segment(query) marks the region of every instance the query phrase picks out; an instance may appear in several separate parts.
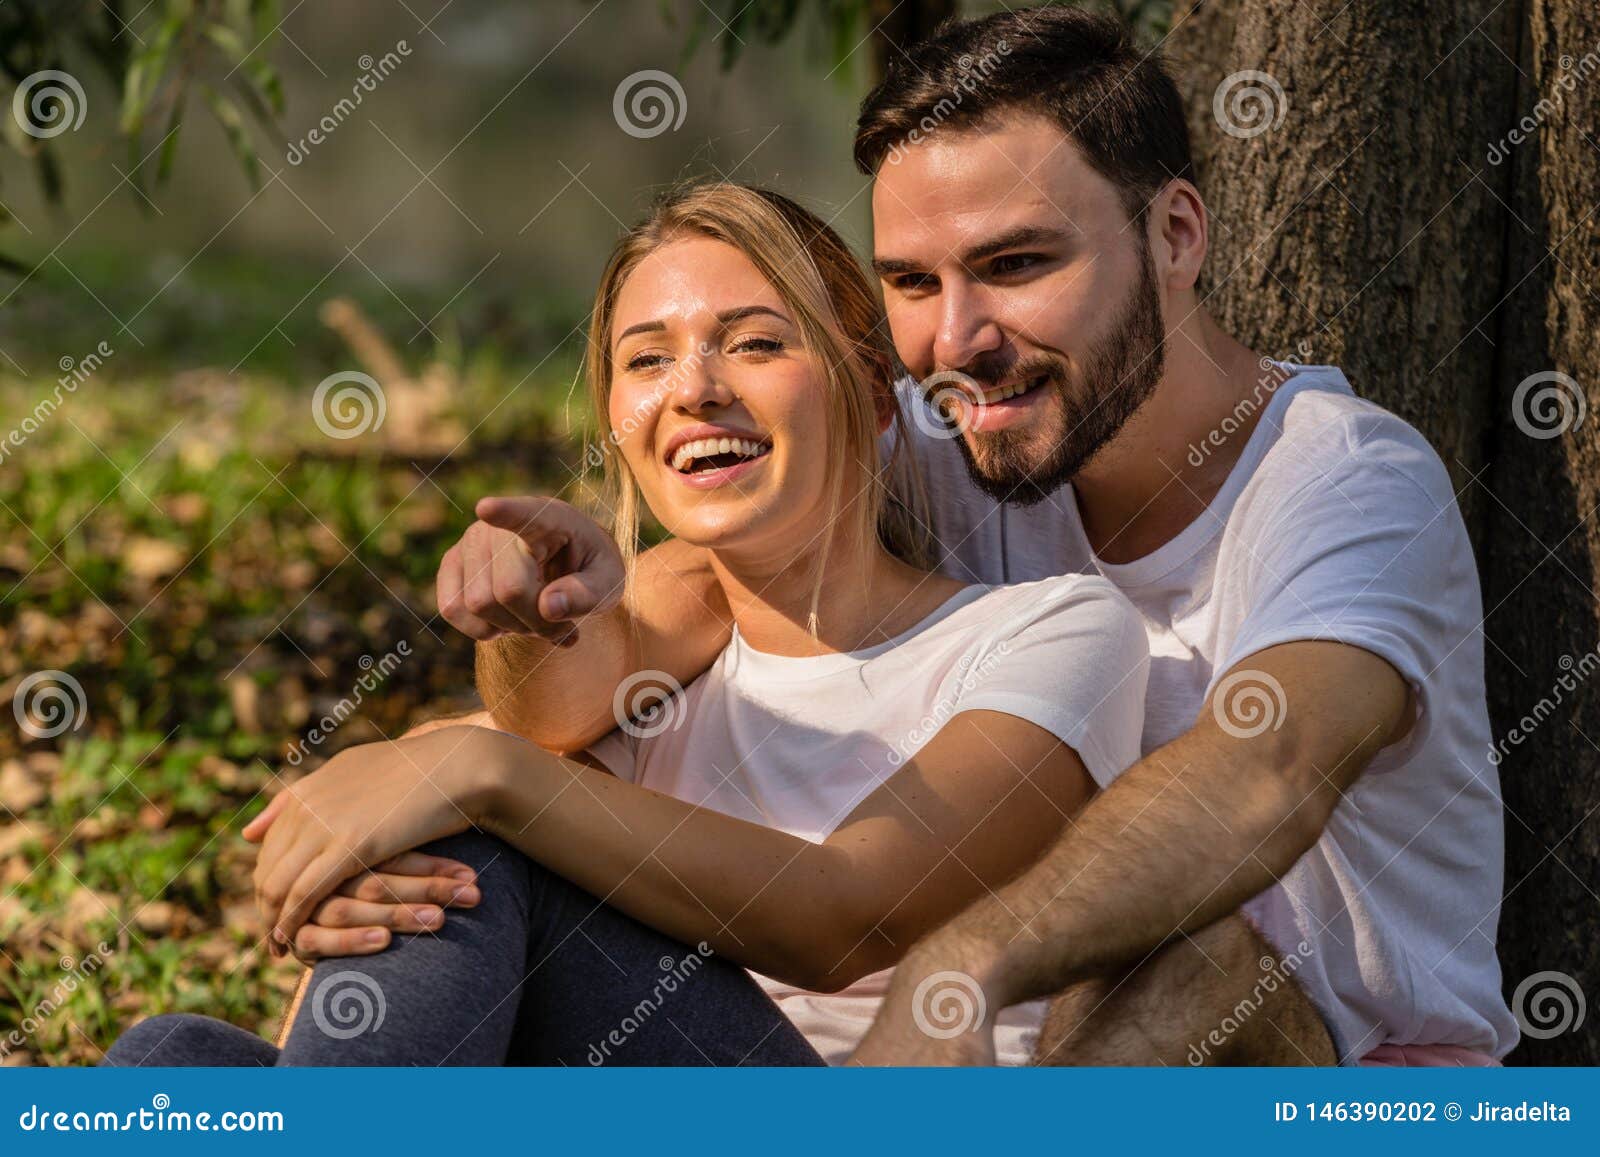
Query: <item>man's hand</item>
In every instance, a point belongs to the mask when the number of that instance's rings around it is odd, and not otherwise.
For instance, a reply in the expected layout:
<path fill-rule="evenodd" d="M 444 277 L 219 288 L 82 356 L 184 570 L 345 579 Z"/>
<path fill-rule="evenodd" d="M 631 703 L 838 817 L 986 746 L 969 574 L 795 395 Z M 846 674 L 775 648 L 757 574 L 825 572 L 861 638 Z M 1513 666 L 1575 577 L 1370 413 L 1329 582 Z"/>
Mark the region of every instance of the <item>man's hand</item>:
<path fill-rule="evenodd" d="M 498 755 L 507 745 L 525 748 L 521 741 L 481 727 L 447 727 L 416 738 L 350 747 L 276 797 L 245 829 L 246 838 L 263 843 L 254 874 L 257 902 L 270 928 L 270 947 L 276 956 L 288 950 L 313 912 L 347 880 L 412 848 L 472 827 L 479 795 L 493 784 Z"/>
<path fill-rule="evenodd" d="M 299 928 L 292 945 L 293 955 L 308 965 L 326 957 L 353 956 L 377 953 L 387 947 L 393 934 L 436 931 L 443 926 L 446 908 L 472 908 L 482 900 L 473 869 L 459 861 L 408 851 L 346 881 L 314 910 L 311 921 Z"/>
<path fill-rule="evenodd" d="M 975 975 L 954 968 L 941 968 L 912 951 L 896 968 L 874 1023 L 847 1063 L 854 1066 L 953 1067 L 995 1065 L 994 1020 L 1000 1009 L 992 1006 Z"/>
<path fill-rule="evenodd" d="M 568 504 L 552 498 L 490 497 L 480 500 L 475 509 L 478 519 L 443 556 L 437 578 L 438 607 L 447 621 L 475 640 L 487 641 L 508 635 L 536 635 L 564 646 L 577 640 L 576 618 L 615 607 L 623 591 L 624 567 L 620 551 L 611 536 L 591 518 Z"/>

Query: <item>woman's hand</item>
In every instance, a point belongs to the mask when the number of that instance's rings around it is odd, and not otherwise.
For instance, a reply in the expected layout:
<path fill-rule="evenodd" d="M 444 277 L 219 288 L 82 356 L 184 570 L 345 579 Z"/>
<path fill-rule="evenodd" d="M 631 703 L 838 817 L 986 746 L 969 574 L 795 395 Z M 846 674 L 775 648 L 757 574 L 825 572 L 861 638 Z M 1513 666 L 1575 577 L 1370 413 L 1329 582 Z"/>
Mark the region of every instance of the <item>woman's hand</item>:
<path fill-rule="evenodd" d="M 483 799 L 492 789 L 507 745 L 526 746 L 514 738 L 482 727 L 446 727 L 419 737 L 349 748 L 278 796 L 245 829 L 246 838 L 264 838 L 254 877 L 257 900 L 269 928 L 269 945 L 275 956 L 286 952 L 319 904 L 348 879 L 404 851 L 473 826 Z"/>
<path fill-rule="evenodd" d="M 439 612 L 460 631 L 481 642 L 505 635 L 536 635 L 566 646 L 577 640 L 576 618 L 613 607 L 622 596 L 624 568 L 621 555 L 612 537 L 589 516 L 556 498 L 482 498 L 474 509 L 479 519 L 443 557 L 436 580 Z"/>

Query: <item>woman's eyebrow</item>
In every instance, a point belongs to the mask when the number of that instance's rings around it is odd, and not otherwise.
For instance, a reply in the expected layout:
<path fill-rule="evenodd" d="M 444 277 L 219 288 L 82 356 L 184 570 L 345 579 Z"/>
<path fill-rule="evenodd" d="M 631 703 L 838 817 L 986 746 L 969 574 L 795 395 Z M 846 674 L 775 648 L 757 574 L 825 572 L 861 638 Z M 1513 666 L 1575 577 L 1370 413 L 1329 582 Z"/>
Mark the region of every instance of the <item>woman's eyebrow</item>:
<path fill-rule="evenodd" d="M 719 312 L 716 316 L 719 323 L 725 326 L 748 317 L 766 315 L 787 323 L 789 319 L 781 312 L 768 306 L 756 305 L 749 305 Z M 619 333 L 614 344 L 618 345 L 629 336 L 640 333 L 665 331 L 666 325 L 664 321 L 657 320 L 638 323 L 628 327 Z"/>

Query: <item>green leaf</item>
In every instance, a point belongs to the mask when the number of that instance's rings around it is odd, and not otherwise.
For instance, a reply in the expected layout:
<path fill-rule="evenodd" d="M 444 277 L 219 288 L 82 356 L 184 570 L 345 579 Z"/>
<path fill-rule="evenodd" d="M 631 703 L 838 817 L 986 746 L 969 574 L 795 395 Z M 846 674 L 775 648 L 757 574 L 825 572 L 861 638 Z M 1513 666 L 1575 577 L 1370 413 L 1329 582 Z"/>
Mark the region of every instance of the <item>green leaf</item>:
<path fill-rule="evenodd" d="M 258 191 L 261 187 L 258 157 L 237 104 L 208 85 L 204 85 L 203 90 L 206 101 L 216 119 L 223 130 L 231 148 L 240 162 L 253 189 Z"/>

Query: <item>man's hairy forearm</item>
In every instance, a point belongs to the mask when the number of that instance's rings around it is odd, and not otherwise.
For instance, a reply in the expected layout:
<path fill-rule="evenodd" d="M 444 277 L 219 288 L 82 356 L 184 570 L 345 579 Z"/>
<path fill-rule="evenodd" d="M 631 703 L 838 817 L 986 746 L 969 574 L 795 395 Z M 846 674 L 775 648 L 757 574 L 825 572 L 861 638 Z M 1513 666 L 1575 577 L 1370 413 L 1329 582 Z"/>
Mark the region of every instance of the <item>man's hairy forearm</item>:
<path fill-rule="evenodd" d="M 477 646 L 477 685 L 486 708 L 500 726 L 559 754 L 581 750 L 618 726 L 612 703 L 621 680 L 639 670 L 659 671 L 685 685 L 707 668 L 729 638 L 726 605 L 705 551 L 670 541 L 639 556 L 628 597 L 618 608 L 581 619 L 576 644 L 562 648 L 535 636 L 503 636 Z"/>
<path fill-rule="evenodd" d="M 983 983 L 998 1007 L 1054 993 L 1079 980 L 1136 966 L 1168 939 L 1217 921 L 1275 882 L 1317 841 L 1344 792 L 1382 747 L 1400 738 L 1413 719 L 1407 685 L 1387 663 L 1365 651 L 1335 643 L 1307 641 L 1268 648 L 1250 659 L 1285 688 L 1290 709 L 1279 727 L 1241 737 L 1226 732 L 1207 708 L 1193 729 L 1139 761 L 1087 805 L 1041 861 L 999 891 L 972 906 L 910 954 L 919 962 L 966 969 Z"/>
<path fill-rule="evenodd" d="M 1271 884 L 1310 847 L 1337 798 L 1335 792 L 1307 794 L 1277 773 L 1248 774 L 1238 753 L 1191 732 L 1138 762 L 1082 811 L 1063 836 L 1029 871 L 973 905 L 913 952 L 917 958 L 972 970 L 1000 1007 L 1055 993 L 1075 981 L 1134 965 L 1170 938 L 1216 921 Z"/>

